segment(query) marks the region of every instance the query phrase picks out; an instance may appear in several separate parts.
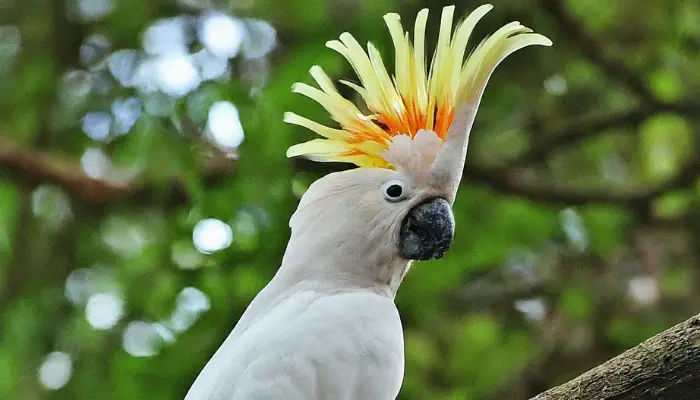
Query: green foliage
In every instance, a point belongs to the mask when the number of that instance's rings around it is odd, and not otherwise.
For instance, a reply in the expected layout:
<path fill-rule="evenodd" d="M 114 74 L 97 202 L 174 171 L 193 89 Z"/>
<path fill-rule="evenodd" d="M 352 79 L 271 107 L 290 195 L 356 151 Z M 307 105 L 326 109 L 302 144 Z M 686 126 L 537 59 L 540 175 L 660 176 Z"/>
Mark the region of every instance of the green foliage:
<path fill-rule="evenodd" d="M 563 292 L 560 299 L 562 309 L 569 319 L 575 322 L 582 322 L 588 319 L 593 311 L 593 307 L 595 303 L 591 293 L 587 288 L 578 287 L 572 287 Z"/>
<path fill-rule="evenodd" d="M 694 155 L 692 151 L 694 134 L 691 125 L 683 118 L 676 115 L 663 114 L 648 119 L 640 128 L 641 141 L 643 161 L 647 177 L 653 181 L 659 181 L 673 174 L 686 159 Z"/>
<path fill-rule="evenodd" d="M 312 83 L 308 68 L 320 64 L 331 78 L 358 81 L 342 56 L 324 46 L 346 30 L 363 42 L 372 39 L 392 70 L 393 47 L 381 14 L 398 11 L 405 27 L 412 27 L 416 9 L 430 7 L 429 52 L 436 38 L 437 14 L 444 2 L 421 0 L 341 1 L 39 0 L 0 2 L 0 399 L 180 399 L 251 301 L 277 270 L 289 236 L 288 221 L 303 193 L 325 170 L 302 167 L 284 156 L 289 145 L 315 137 L 312 132 L 282 123 L 283 112 L 292 111 L 329 126 L 336 124 L 318 104 L 289 90 L 295 82 Z M 590 367 L 585 360 L 609 358 L 696 312 L 700 200 L 698 120 L 700 3 L 689 1 L 648 3 L 571 0 L 555 12 L 534 2 L 503 0 L 475 31 L 478 37 L 515 18 L 554 39 L 554 48 L 529 50 L 503 61 L 491 79 L 476 120 L 465 175 L 454 209 L 457 229 L 454 244 L 444 259 L 413 264 L 396 297 L 405 328 L 406 372 L 400 399 L 472 400 L 529 398 L 542 384 L 553 385 Z M 223 104 L 229 118 L 213 130 L 243 133 L 243 142 L 226 148 L 212 131 L 213 110 Z M 198 30 L 214 10 L 233 17 L 242 25 L 218 27 L 213 39 Z M 213 56 L 210 40 L 233 40 L 242 40 L 233 57 Z M 167 91 L 163 79 L 183 85 L 212 73 L 179 95 Z M 458 17 L 477 7 L 477 2 L 456 3 Z M 276 46 L 263 47 L 270 35 L 274 29 Z M 177 47 L 162 59 L 163 43 Z M 203 248 L 199 235 L 205 235 L 213 248 Z M 205 221 L 214 221 L 207 232 L 199 231 Z"/>

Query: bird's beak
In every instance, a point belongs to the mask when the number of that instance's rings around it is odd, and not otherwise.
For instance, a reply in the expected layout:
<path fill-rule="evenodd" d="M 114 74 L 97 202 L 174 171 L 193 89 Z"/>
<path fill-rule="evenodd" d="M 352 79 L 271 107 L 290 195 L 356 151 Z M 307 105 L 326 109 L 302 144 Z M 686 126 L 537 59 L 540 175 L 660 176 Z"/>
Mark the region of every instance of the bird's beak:
<path fill-rule="evenodd" d="M 438 259 L 444 256 L 452 243 L 455 228 L 453 212 L 448 201 L 442 198 L 434 198 L 412 208 L 402 222 L 399 234 L 399 255 L 405 259 L 418 260 Z"/>

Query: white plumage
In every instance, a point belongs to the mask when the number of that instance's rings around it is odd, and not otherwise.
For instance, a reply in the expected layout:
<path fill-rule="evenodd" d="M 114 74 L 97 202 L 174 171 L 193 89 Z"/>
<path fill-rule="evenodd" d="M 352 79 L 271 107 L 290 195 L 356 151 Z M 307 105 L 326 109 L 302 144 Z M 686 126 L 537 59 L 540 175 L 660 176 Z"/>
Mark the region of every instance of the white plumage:
<path fill-rule="evenodd" d="M 239 335 L 229 337 L 206 367 L 188 394 L 186 400 L 227 400 L 280 399 L 297 400 L 332 399 L 343 400 L 366 399 L 394 399 L 398 393 L 403 377 L 403 345 L 401 323 L 392 299 L 366 291 L 331 293 L 302 288 L 277 302 Z"/>

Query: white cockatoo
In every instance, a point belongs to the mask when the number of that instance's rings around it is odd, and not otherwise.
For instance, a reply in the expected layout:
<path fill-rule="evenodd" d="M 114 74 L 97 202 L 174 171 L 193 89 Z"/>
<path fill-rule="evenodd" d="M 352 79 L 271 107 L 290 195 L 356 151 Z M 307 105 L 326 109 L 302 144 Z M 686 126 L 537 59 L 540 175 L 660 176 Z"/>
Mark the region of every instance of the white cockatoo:
<path fill-rule="evenodd" d="M 339 94 L 330 78 L 316 65 L 310 71 L 320 89 L 298 82 L 292 90 L 316 101 L 328 111 L 341 128 L 327 127 L 290 112 L 285 115 L 286 122 L 307 128 L 324 137 L 290 147 L 288 156 L 305 156 L 316 161 L 350 162 L 360 168 L 330 174 L 314 182 L 303 196 L 290 222 L 291 236 L 279 270 L 269 284 L 256 296 L 225 341 L 203 369 L 186 396 L 186 400 L 395 400 L 401 386 L 404 370 L 403 326 L 393 298 L 412 261 L 443 257 L 453 239 L 454 221 L 451 209 L 462 176 L 470 130 L 487 81 L 497 65 L 512 52 L 530 45 L 551 46 L 551 41 L 516 22 L 508 23 L 479 44 L 468 58 L 464 55 L 473 27 L 493 6 L 485 5 L 476 9 L 453 30 L 454 5 L 443 8 L 437 46 L 428 71 L 425 62 L 425 34 L 428 10 L 417 13 L 413 43 L 395 13 L 384 16 L 395 46 L 395 74 L 390 77 L 376 48 L 370 42 L 366 52 L 350 34 L 344 33 L 326 45 L 347 58 L 362 84 L 342 81 L 360 94 L 370 113 L 365 113 Z"/>

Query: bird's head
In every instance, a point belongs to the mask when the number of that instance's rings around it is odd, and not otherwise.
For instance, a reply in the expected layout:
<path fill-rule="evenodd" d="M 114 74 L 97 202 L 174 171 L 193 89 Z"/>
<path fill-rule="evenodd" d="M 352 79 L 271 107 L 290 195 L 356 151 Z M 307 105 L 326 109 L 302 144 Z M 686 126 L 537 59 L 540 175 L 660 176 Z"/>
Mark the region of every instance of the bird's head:
<path fill-rule="evenodd" d="M 335 253 L 375 263 L 441 258 L 451 244 L 455 226 L 451 208 L 461 180 L 471 128 L 487 81 L 498 64 L 514 51 L 530 45 L 551 45 L 551 41 L 516 22 L 505 25 L 479 44 L 469 56 L 465 57 L 468 40 L 476 24 L 493 6 L 485 5 L 475 10 L 453 29 L 454 5 L 443 8 L 438 40 L 430 67 L 425 66 L 425 31 L 429 10 L 420 10 L 415 22 L 413 42 L 403 28 L 397 14 L 386 14 L 385 19 L 395 47 L 395 70 L 392 78 L 387 71 L 377 49 L 370 42 L 366 51 L 348 32 L 326 45 L 347 58 L 361 82 L 340 81 L 360 94 L 368 112 L 363 112 L 338 92 L 330 79 L 318 65 L 309 70 L 319 88 L 301 83 L 294 84 L 293 90 L 318 102 L 340 126 L 336 128 L 328 127 L 293 113 L 285 114 L 285 122 L 308 128 L 323 137 L 293 146 L 287 152 L 288 157 L 303 156 L 315 161 L 348 162 L 360 168 L 330 174 L 315 182 L 304 195 L 291 221 L 292 239 L 303 238 L 309 245 L 308 251 L 318 250 L 331 257 Z"/>

